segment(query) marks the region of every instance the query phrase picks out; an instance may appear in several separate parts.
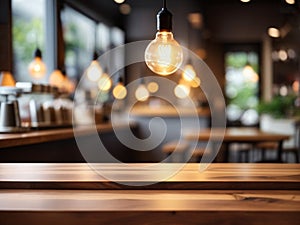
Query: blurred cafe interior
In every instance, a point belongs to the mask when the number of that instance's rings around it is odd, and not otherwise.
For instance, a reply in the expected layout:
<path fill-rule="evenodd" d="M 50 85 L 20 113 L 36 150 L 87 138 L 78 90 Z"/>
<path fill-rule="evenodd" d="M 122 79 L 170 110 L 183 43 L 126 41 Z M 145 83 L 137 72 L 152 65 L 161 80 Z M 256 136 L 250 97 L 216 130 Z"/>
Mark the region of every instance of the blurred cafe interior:
<path fill-rule="evenodd" d="M 153 224 L 196 224 L 200 220 L 206 224 L 233 224 L 234 218 L 249 218 L 249 224 L 262 224 L 263 220 L 275 224 L 295 224 L 299 221 L 300 151 L 300 0 L 88 0 L 1 0 L 0 5 L 0 200 L 0 224 L 37 224 L 42 221 L 52 225 L 54 220 L 64 224 L 119 224 L 123 218 L 122 224 L 152 224 L 146 215 L 153 215 Z M 155 182 L 159 171 L 163 174 L 179 165 L 184 168 L 175 178 L 168 176 L 163 181 Z M 96 179 L 88 169 L 88 164 L 98 164 L 101 171 L 110 171 L 109 175 Z M 172 193 L 176 188 L 182 191 L 193 190 L 194 203 L 185 195 Z M 270 199 L 280 199 L 278 203 L 262 200 L 256 195 L 264 196 L 270 192 Z M 233 191 L 234 201 L 224 197 L 227 190 Z M 148 165 L 162 165 L 159 169 L 150 169 L 154 174 L 148 174 Z M 157 183 L 152 186 L 140 188 L 142 181 Z M 222 197 L 228 201 L 228 208 L 220 208 Z M 209 212 L 219 212 L 220 220 L 209 215 Z M 199 173 L 197 165 L 204 165 L 207 169 Z M 32 207 L 26 206 L 27 195 L 32 201 Z M 204 207 L 206 198 L 215 205 Z M 137 197 L 132 189 L 145 191 Z M 96 197 L 90 200 L 85 197 L 87 192 Z M 84 215 L 76 221 L 76 210 Z M 152 195 L 154 203 L 150 203 L 146 195 Z M 238 202 L 246 199 L 255 205 Z M 263 219 L 256 217 L 263 210 Z M 138 199 L 142 202 L 140 207 L 135 203 Z M 106 189 L 113 191 L 107 197 Z M 78 190 L 78 197 L 73 193 L 74 189 Z M 115 219 L 109 212 L 117 213 Z M 124 173 L 131 178 L 120 177 Z M 211 191 L 222 190 L 215 195 Z M 121 198 L 121 206 L 115 207 Z M 164 194 L 168 196 L 163 204 Z M 152 190 L 169 192 L 157 193 Z M 248 189 L 244 196 L 240 193 Z"/>

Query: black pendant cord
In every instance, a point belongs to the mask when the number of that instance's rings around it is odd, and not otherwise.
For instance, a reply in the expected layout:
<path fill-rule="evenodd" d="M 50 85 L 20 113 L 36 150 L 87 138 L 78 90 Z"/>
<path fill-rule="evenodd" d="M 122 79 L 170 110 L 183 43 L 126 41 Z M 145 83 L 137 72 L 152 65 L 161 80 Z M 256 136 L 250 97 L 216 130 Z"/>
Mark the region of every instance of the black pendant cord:
<path fill-rule="evenodd" d="M 166 7 L 166 0 L 163 0 L 163 8 L 158 12 L 157 17 L 157 30 L 160 31 L 165 31 L 170 32 L 172 29 L 172 14 Z"/>
<path fill-rule="evenodd" d="M 98 59 L 97 46 L 97 37 L 98 39 L 97 30 L 98 24 L 96 21 L 95 26 L 95 35 L 94 33 L 95 37 L 94 36 L 95 40 L 94 47 L 93 60 L 97 60 Z"/>

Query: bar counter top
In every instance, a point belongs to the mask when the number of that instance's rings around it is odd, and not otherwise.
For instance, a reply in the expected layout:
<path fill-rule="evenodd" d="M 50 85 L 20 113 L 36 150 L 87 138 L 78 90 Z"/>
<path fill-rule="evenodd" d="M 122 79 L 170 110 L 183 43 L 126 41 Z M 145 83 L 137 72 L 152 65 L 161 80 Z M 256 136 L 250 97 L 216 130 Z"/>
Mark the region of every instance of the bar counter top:
<path fill-rule="evenodd" d="M 200 165 L 196 163 L 182 164 L 173 163 L 157 164 L 149 164 L 137 163 L 127 164 L 105 163 L 91 164 L 93 168 L 85 163 L 2 163 L 0 166 L 0 188 L 42 188 L 79 189 L 175 189 L 187 189 L 191 190 L 198 189 L 251 189 L 296 190 L 300 190 L 300 164 L 267 164 L 215 163 L 211 164 L 203 171 L 198 170 Z M 165 178 L 158 182 L 155 180 L 162 174 L 166 174 Z M 174 175 L 169 175 L 169 171 L 175 171 Z M 114 181 L 108 179 L 113 177 Z M 127 183 L 132 184 L 127 187 Z M 206 164 L 201 165 L 206 167 Z"/>
<path fill-rule="evenodd" d="M 0 149 L 2 148 L 19 146 L 33 144 L 41 143 L 45 142 L 61 140 L 72 138 L 74 137 L 73 127 L 66 128 L 55 128 L 40 130 L 34 130 L 26 132 L 18 133 L 0 133 Z M 77 134 L 82 135 L 90 135 L 93 131 L 89 125 L 80 125 L 75 128 Z M 99 133 L 114 131 L 111 123 L 106 123 L 104 124 L 100 124 L 96 125 L 96 128 Z M 127 126 L 126 123 L 120 123 L 115 129 L 121 129 Z M 129 126 L 134 126 L 132 122 Z"/>
<path fill-rule="evenodd" d="M 126 225 L 173 224 L 205 225 L 210 224 L 226 225 L 231 224 L 263 225 L 267 224 L 278 225 L 286 224 L 293 225 L 299 224 L 300 214 L 300 164 L 212 164 L 204 171 L 199 171 L 199 164 L 163 164 L 157 168 L 145 169 L 151 164 L 97 164 L 93 166 L 114 176 L 116 183 L 100 176 L 96 173 L 86 164 L 71 163 L 67 164 L 51 164 L 47 163 L 39 164 L 19 164 L 9 163 L 0 165 L 0 224 L 10 225 L 17 224 L 23 225 L 30 224 L 35 225 L 42 224 L 49 225 L 56 224 L 77 225 L 82 224 L 91 225 L 106 224 L 115 225 L 122 224 Z M 138 186 L 134 189 L 119 185 L 117 181 L 144 182 L 153 181 L 157 175 L 173 169 L 177 166 L 183 166 L 179 172 L 162 181 L 149 186 Z"/>

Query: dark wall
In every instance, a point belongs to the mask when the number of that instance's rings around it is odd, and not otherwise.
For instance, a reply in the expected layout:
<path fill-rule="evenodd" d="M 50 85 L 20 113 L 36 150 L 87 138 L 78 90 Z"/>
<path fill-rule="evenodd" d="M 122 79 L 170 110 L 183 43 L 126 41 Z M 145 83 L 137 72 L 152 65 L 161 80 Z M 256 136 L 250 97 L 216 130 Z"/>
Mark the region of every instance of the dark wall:
<path fill-rule="evenodd" d="M 0 71 L 12 71 L 12 43 L 11 39 L 12 35 L 11 28 L 11 1 L 9 0 L 1 0 L 0 3 Z"/>

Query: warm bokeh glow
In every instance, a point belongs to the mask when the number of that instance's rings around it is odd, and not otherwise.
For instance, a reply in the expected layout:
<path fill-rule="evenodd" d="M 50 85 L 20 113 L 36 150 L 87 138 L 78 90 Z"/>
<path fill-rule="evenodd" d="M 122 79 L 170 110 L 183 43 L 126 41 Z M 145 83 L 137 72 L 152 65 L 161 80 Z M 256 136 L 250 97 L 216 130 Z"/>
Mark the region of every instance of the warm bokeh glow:
<path fill-rule="evenodd" d="M 247 81 L 253 82 L 254 83 L 258 81 L 259 79 L 258 75 L 257 74 L 250 65 L 246 65 L 243 69 L 243 75 Z"/>
<path fill-rule="evenodd" d="M 114 0 L 116 3 L 121 4 L 125 2 L 125 0 Z"/>
<path fill-rule="evenodd" d="M 186 85 L 181 84 L 177 84 L 174 90 L 174 92 L 175 96 L 181 99 L 188 97 L 188 96 L 190 92 L 190 87 Z"/>
<path fill-rule="evenodd" d="M 0 73 L 0 86 L 15 86 L 15 81 L 11 73 L 6 71 L 4 71 Z"/>
<path fill-rule="evenodd" d="M 182 63 L 183 59 L 183 53 L 181 48 L 179 44 L 175 41 L 171 32 L 167 32 L 163 31 L 164 32 L 157 32 L 155 40 L 151 41 L 147 47 L 145 53 L 145 61 L 147 65 L 153 72 L 164 76 L 169 75 L 177 71 Z"/>
<path fill-rule="evenodd" d="M 59 88 L 62 88 L 64 85 L 65 78 L 60 70 L 54 70 L 51 74 L 49 78 L 49 83 L 50 85 L 55 86 Z"/>
<path fill-rule="evenodd" d="M 146 101 L 149 97 L 149 93 L 147 89 L 144 84 L 140 84 L 136 90 L 135 92 L 135 96 L 138 101 Z"/>
<path fill-rule="evenodd" d="M 278 56 L 281 61 L 286 61 L 288 57 L 287 52 L 286 51 L 281 49 L 281 50 L 278 51 Z"/>
<path fill-rule="evenodd" d="M 268 28 L 268 35 L 271 37 L 277 38 L 280 37 L 280 32 L 277 28 L 273 27 L 269 27 L 271 28 Z"/>
<path fill-rule="evenodd" d="M 126 97 L 127 93 L 126 87 L 121 83 L 119 83 L 114 87 L 113 92 L 113 96 L 117 99 L 124 99 Z"/>
<path fill-rule="evenodd" d="M 182 78 L 187 81 L 190 82 L 196 77 L 196 73 L 193 66 L 190 64 L 186 64 L 188 65 L 185 65 L 182 75 Z"/>
<path fill-rule="evenodd" d="M 111 88 L 112 84 L 112 82 L 108 74 L 107 73 L 103 73 L 98 81 L 98 86 L 99 90 L 107 92 L 105 91 L 107 91 Z"/>
<path fill-rule="evenodd" d="M 285 0 L 286 3 L 291 4 L 295 4 L 295 0 Z"/>
<path fill-rule="evenodd" d="M 35 79 L 40 79 L 44 77 L 46 73 L 46 66 L 45 64 L 40 57 L 35 57 L 33 61 L 29 64 L 28 71 L 29 69 L 29 74 Z"/>
<path fill-rule="evenodd" d="M 292 85 L 292 88 L 295 93 L 299 93 L 299 81 L 297 80 L 295 80 Z"/>
<path fill-rule="evenodd" d="M 66 92 L 70 93 L 74 92 L 75 88 L 75 85 L 73 81 L 71 80 L 66 76 L 64 78 L 63 86 L 63 90 L 68 91 Z"/>
<path fill-rule="evenodd" d="M 98 81 L 101 76 L 103 72 L 103 71 L 100 65 L 97 60 L 93 60 L 89 66 L 86 71 L 87 78 L 91 81 L 94 82 Z"/>
<path fill-rule="evenodd" d="M 201 82 L 200 78 L 198 77 L 196 77 L 189 83 L 191 87 L 196 88 L 200 86 Z"/>
<path fill-rule="evenodd" d="M 159 89 L 159 85 L 155 82 L 150 82 L 149 84 L 148 82 L 147 89 L 148 89 L 150 93 L 156 93 Z"/>

